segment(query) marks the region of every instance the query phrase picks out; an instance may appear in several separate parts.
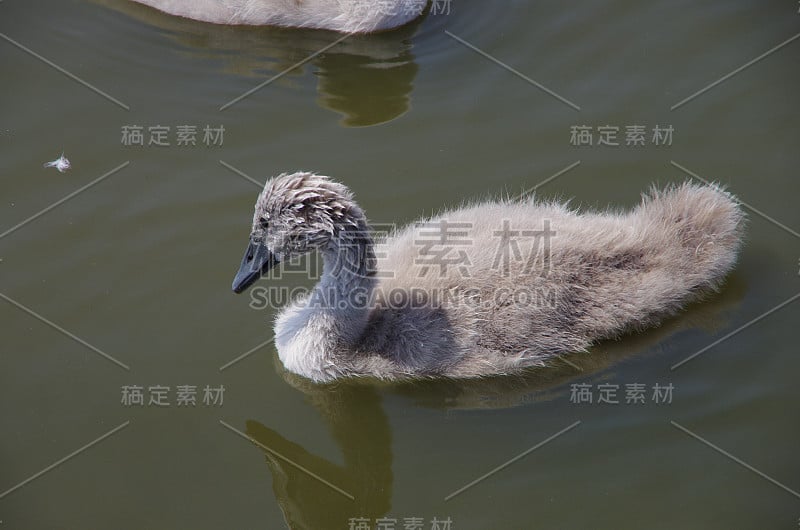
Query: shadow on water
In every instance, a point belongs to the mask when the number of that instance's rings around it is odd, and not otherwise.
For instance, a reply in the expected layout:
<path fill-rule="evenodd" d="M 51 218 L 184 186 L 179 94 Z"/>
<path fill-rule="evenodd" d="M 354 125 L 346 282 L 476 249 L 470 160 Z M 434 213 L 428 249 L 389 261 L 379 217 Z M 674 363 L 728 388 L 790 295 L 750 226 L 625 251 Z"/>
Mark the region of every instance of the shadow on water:
<path fill-rule="evenodd" d="M 390 511 L 393 478 L 391 445 L 392 433 L 377 389 L 369 386 L 340 385 L 334 388 L 322 388 L 310 389 L 306 396 L 326 421 L 333 438 L 342 452 L 344 465 L 340 466 L 308 452 L 301 446 L 284 438 L 280 434 L 256 421 L 247 421 L 246 432 L 253 439 L 283 456 L 285 460 L 265 451 L 266 461 L 273 478 L 273 490 L 288 526 L 293 529 L 311 529 L 346 528 L 349 518 L 363 518 L 373 520 L 383 516 Z M 298 466 L 314 473 L 343 491 L 338 491 L 302 470 Z"/>
<path fill-rule="evenodd" d="M 684 312 L 654 329 L 597 345 L 587 354 L 572 354 L 548 368 L 532 369 L 518 376 L 491 377 L 475 380 L 435 380 L 400 383 L 382 383 L 366 379 L 318 385 L 285 371 L 275 356 L 277 369 L 288 383 L 302 392 L 326 422 L 334 440 L 342 452 L 344 464 L 340 466 L 313 454 L 260 423 L 248 420 L 245 430 L 253 439 L 290 460 L 293 465 L 265 450 L 266 461 L 272 475 L 274 494 L 291 529 L 344 528 L 350 518 L 362 517 L 373 521 L 388 514 L 391 508 L 392 484 L 392 433 L 382 402 L 382 394 L 395 394 L 407 398 L 416 406 L 439 409 L 502 409 L 565 398 L 571 381 L 602 376 L 619 363 L 655 349 L 664 340 L 681 331 L 700 328 L 713 332 L 724 326 L 738 306 L 746 291 L 746 285 L 735 274 L 729 280 L 722 292 L 703 302 L 693 304 Z M 298 466 L 314 472 L 355 498 L 351 499 L 303 471 Z"/>
<path fill-rule="evenodd" d="M 411 39 L 418 31 L 422 18 L 393 31 L 370 35 L 349 36 L 309 62 L 317 79 L 318 105 L 342 115 L 341 125 L 353 127 L 368 126 L 388 122 L 409 111 L 414 83 L 418 70 L 412 51 Z M 292 68 L 308 57 L 342 38 L 342 34 L 321 30 L 289 29 L 269 27 L 227 26 L 204 23 L 165 14 L 151 8 L 125 0 L 93 0 L 158 29 L 193 57 L 222 61 L 224 73 L 254 78 L 253 86 L 286 71 L 284 80 L 303 76 L 304 66 Z"/>

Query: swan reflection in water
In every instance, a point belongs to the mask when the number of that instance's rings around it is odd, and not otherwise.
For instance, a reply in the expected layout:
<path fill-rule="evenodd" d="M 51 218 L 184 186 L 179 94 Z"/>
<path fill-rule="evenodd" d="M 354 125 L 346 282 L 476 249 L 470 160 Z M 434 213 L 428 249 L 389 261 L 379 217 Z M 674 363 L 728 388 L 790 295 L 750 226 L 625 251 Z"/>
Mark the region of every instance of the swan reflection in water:
<path fill-rule="evenodd" d="M 158 29 L 177 44 L 173 49 L 197 58 L 225 61 L 223 69 L 228 74 L 246 77 L 252 81 L 249 86 L 254 87 L 286 71 L 274 84 L 285 87 L 310 69 L 317 78 L 318 105 L 342 115 L 340 124 L 350 127 L 370 126 L 394 120 L 408 111 L 418 67 L 414 60 L 411 39 L 417 33 L 423 17 L 401 27 L 387 32 L 368 35 L 347 35 L 321 30 L 242 26 L 228 26 L 199 22 L 170 15 L 127 0 L 94 0 Z M 269 85 L 248 97 L 262 99 L 264 109 L 269 108 Z M 296 65 L 313 54 L 318 54 L 301 66 Z M 241 94 L 231 94 L 231 100 Z M 318 52 L 330 46 L 324 53 Z"/>
<path fill-rule="evenodd" d="M 583 382 L 606 381 L 617 378 L 616 367 L 621 361 L 645 354 L 651 357 L 647 363 L 657 363 L 666 369 L 676 360 L 659 354 L 661 344 L 670 337 L 688 329 L 702 329 L 710 335 L 723 327 L 744 296 L 746 287 L 734 272 L 721 293 L 702 303 L 694 303 L 684 313 L 667 321 L 660 327 L 616 341 L 601 343 L 588 354 L 573 354 L 551 367 L 531 370 L 519 376 L 506 376 L 472 380 L 435 380 L 388 384 L 365 379 L 340 381 L 332 384 L 320 385 L 286 371 L 274 351 L 275 366 L 286 382 L 304 393 L 307 401 L 320 413 L 343 457 L 341 466 L 311 452 L 256 420 L 246 421 L 245 431 L 253 440 L 292 461 L 293 465 L 261 448 L 273 480 L 273 491 L 289 529 L 319 530 L 347 528 L 351 518 L 367 518 L 373 524 L 381 517 L 397 518 L 399 528 L 403 521 L 392 508 L 393 475 L 392 430 L 382 404 L 382 395 L 400 395 L 407 406 L 449 410 L 484 410 L 488 412 L 522 406 L 557 406 L 558 402 L 569 403 L 571 383 L 579 379 Z M 350 495 L 352 499 L 297 467 L 302 467 Z M 542 439 L 552 433 L 542 431 Z"/>

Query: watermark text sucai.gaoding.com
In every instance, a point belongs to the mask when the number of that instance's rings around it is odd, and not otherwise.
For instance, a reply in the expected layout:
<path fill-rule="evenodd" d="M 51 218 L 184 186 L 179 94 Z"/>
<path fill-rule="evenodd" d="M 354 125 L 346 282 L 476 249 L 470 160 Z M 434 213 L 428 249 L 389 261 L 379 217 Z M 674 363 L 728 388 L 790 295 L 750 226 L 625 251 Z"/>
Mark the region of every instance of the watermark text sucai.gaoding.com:
<path fill-rule="evenodd" d="M 249 307 L 256 310 L 266 310 L 280 308 L 293 301 L 303 300 L 305 306 L 317 309 L 370 309 L 375 308 L 396 310 L 419 309 L 434 309 L 460 307 L 494 307 L 512 305 L 519 307 L 542 308 L 557 308 L 559 297 L 559 290 L 551 286 L 513 287 L 499 287 L 486 292 L 476 288 L 452 289 L 428 289 L 420 287 L 379 289 L 374 290 L 364 287 L 351 288 L 344 296 L 336 286 L 311 288 L 298 286 L 268 285 L 254 286 L 249 292 L 250 298 Z"/>

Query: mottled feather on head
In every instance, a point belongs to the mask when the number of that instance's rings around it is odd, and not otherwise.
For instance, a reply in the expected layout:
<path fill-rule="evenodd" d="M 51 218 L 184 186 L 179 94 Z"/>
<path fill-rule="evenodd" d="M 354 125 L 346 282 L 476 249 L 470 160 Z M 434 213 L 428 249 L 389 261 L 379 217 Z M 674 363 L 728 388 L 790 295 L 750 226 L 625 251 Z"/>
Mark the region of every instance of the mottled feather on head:
<path fill-rule="evenodd" d="M 347 187 L 324 176 L 306 172 L 298 172 L 289 174 L 282 174 L 269 180 L 256 201 L 251 238 L 263 242 L 277 256 L 287 256 L 304 253 L 314 248 L 322 248 L 337 238 L 343 228 L 361 226 L 364 222 L 364 213 L 354 201 L 353 195 Z"/>

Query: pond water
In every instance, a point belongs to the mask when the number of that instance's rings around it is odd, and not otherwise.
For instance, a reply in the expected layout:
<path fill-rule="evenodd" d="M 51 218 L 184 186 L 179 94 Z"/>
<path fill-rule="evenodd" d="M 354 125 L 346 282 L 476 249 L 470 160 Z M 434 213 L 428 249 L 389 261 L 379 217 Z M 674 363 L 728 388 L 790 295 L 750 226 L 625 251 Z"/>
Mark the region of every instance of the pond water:
<path fill-rule="evenodd" d="M 0 527 L 7 528 L 277 528 L 346 529 L 355 524 L 401 528 L 414 517 L 425 527 L 482 528 L 796 528 L 800 519 L 800 365 L 795 327 L 800 313 L 800 215 L 798 207 L 800 15 L 797 2 L 622 0 L 588 3 L 456 0 L 442 3 L 413 25 L 377 35 L 348 37 L 324 31 L 221 27 L 177 19 L 125 1 L 4 1 L 0 3 L 0 338 Z M 747 243 L 722 292 L 653 330 L 601 345 L 549 368 L 512 378 L 392 385 L 345 383 L 318 388 L 283 372 L 270 339 L 275 308 L 252 309 L 249 297 L 229 292 L 246 240 L 259 180 L 297 169 L 316 170 L 347 183 L 374 223 L 403 223 L 463 201 L 533 188 L 545 199 L 569 199 L 580 208 L 631 207 L 651 184 L 703 179 L 721 181 L 748 206 Z M 41 166 L 63 152 L 73 166 L 65 173 Z M 285 274 L 279 286 L 309 286 L 307 276 Z M 644 127 L 644 145 L 625 142 L 634 125 Z M 626 402 L 626 391 L 643 387 L 644 401 Z M 616 403 L 597 403 L 608 388 L 617 388 Z M 593 396 L 592 404 L 575 402 L 580 387 Z M 143 406 L 135 405 L 136 387 L 142 387 Z"/>

